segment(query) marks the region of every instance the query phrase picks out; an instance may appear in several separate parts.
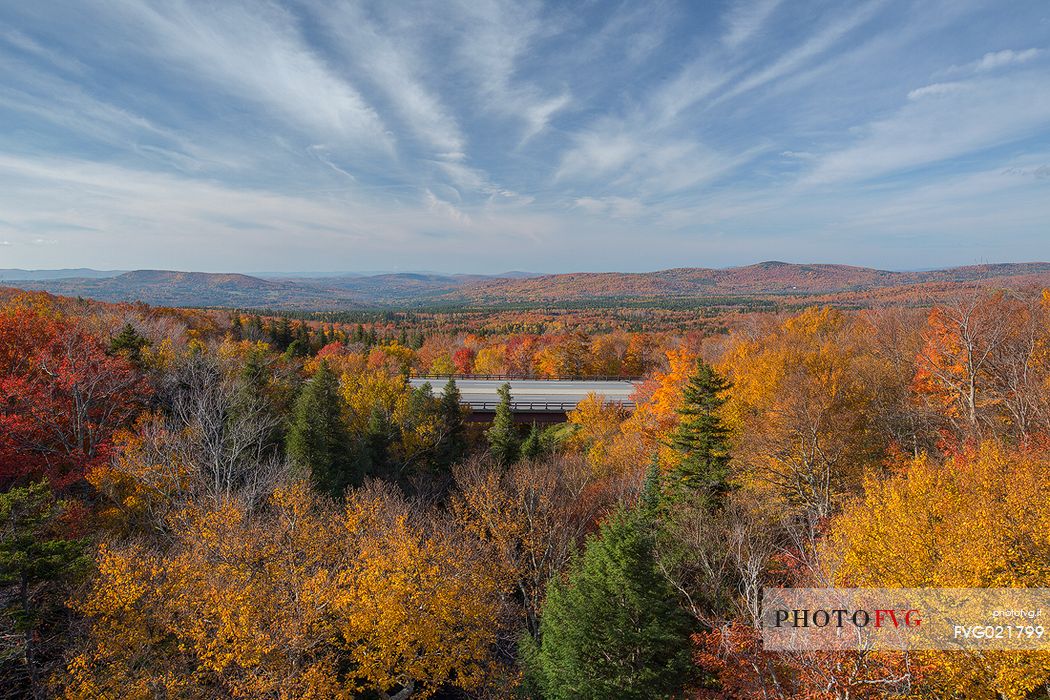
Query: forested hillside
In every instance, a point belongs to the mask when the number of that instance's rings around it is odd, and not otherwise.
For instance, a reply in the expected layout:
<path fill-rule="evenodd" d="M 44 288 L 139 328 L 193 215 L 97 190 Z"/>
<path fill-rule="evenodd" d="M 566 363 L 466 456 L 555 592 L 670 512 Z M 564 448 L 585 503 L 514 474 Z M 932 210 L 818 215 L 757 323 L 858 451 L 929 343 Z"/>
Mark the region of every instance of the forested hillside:
<path fill-rule="evenodd" d="M 962 267 L 916 272 L 898 272 L 842 265 L 765 262 L 752 265 L 720 269 L 683 268 L 641 273 L 578 273 L 539 275 L 508 273 L 504 275 L 444 275 L 432 273 L 399 273 L 313 277 L 254 276 L 239 274 L 140 270 L 116 274 L 73 270 L 64 278 L 61 271 L 41 271 L 39 278 L 24 270 L 0 270 L 0 283 L 66 295 L 77 295 L 115 302 L 141 302 L 170 306 L 204 306 L 301 310 L 534 307 L 539 304 L 566 306 L 588 305 L 609 308 L 639 303 L 664 308 L 678 304 L 724 304 L 747 307 L 757 302 L 781 304 L 810 304 L 817 297 L 861 303 L 883 296 L 915 300 L 940 299 L 962 289 L 984 287 L 1012 289 L 1050 285 L 1050 263 L 1015 263 Z"/>
<path fill-rule="evenodd" d="M 763 650 L 756 627 L 762 587 L 1048 587 L 1050 578 L 1050 292 L 1004 292 L 977 288 L 920 309 L 904 303 L 851 311 L 818 305 L 787 311 L 733 311 L 716 320 L 694 309 L 679 310 L 642 330 L 633 311 L 558 319 L 543 310 L 508 315 L 311 317 L 114 304 L 6 290 L 0 296 L 0 685 L 6 697 L 369 698 L 1045 698 L 1050 664 L 1037 652 L 777 653 Z M 639 377 L 633 412 L 592 395 L 552 428 L 514 423 L 505 404 L 490 424 L 468 421 L 452 375 Z M 432 386 L 410 387 L 413 375 L 438 375 Z"/>

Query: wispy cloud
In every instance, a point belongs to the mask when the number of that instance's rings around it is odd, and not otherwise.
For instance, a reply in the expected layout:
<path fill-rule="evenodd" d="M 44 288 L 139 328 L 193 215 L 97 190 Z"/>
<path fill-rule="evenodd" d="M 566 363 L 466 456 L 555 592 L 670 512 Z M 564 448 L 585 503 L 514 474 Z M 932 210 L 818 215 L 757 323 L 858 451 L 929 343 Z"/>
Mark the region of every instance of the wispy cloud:
<path fill-rule="evenodd" d="M 863 180 L 914 169 L 1023 139 L 1045 131 L 1050 123 L 1050 79 L 1040 72 L 1018 78 L 974 80 L 965 84 L 966 89 L 934 90 L 939 99 L 914 99 L 890 116 L 861 127 L 859 138 L 851 145 L 821 157 L 806 181 L 811 184 Z"/>
<path fill-rule="evenodd" d="M 221 90 L 270 108 L 276 116 L 306 129 L 311 133 L 327 136 L 360 150 L 389 149 L 393 141 L 379 115 L 349 80 L 337 74 L 304 40 L 294 15 L 280 7 L 264 2 L 241 5 L 237 3 L 212 4 L 192 4 L 183 0 L 172 0 L 155 3 L 148 0 L 127 0 L 116 6 L 132 31 L 142 33 L 141 51 L 157 54 L 192 71 L 195 76 L 207 79 Z"/>
<path fill-rule="evenodd" d="M 495 112 L 520 118 L 525 123 L 521 139 L 527 141 L 545 129 L 553 115 L 562 110 L 572 101 L 566 89 L 551 93 L 526 80 L 520 80 L 519 63 L 545 30 L 541 17 L 541 8 L 537 3 L 506 0 L 461 0 L 451 5 L 455 10 L 448 19 L 456 24 L 452 31 L 458 44 L 458 59 L 475 78 L 478 95 L 484 107 Z"/>
<path fill-rule="evenodd" d="M 470 225 L 472 222 L 470 216 L 466 214 L 451 203 L 437 197 L 437 196 L 427 188 L 424 200 L 427 207 L 430 211 L 441 216 L 445 217 L 458 224 L 465 225 Z"/>
<path fill-rule="evenodd" d="M 764 68 L 743 78 L 722 96 L 727 99 L 750 91 L 786 76 L 799 69 L 831 49 L 848 35 L 873 18 L 884 5 L 884 0 L 868 0 L 853 7 L 853 9 L 831 20 L 794 48 L 778 57 Z"/>
<path fill-rule="evenodd" d="M 953 65 L 941 72 L 944 74 L 979 73 L 988 72 L 1006 67 L 1025 64 L 1042 57 L 1047 53 L 1045 49 L 1035 48 L 1019 50 L 1007 49 L 986 53 L 978 60 L 962 65 Z"/>
<path fill-rule="evenodd" d="M 70 58 L 48 48 L 21 32 L 14 30 L 0 31 L 0 40 L 22 52 L 42 59 L 52 66 L 66 73 L 83 74 L 85 67 L 80 61 Z"/>
<path fill-rule="evenodd" d="M 722 38 L 723 44 L 732 49 L 741 45 L 760 34 L 777 8 L 781 4 L 781 0 L 739 0 L 732 5 L 725 18 L 726 26 L 726 32 Z"/>
<path fill-rule="evenodd" d="M 636 199 L 614 196 L 601 198 L 583 197 L 575 200 L 575 206 L 589 214 L 596 215 L 608 215 L 615 218 L 626 219 L 635 218 L 644 212 L 646 206 Z"/>
<path fill-rule="evenodd" d="M 94 0 L 58 8 L 47 3 L 0 3 L 0 232 L 6 265 L 257 269 L 333 267 L 369 269 L 411 266 L 452 270 L 626 268 L 816 258 L 891 265 L 895 257 L 915 265 L 911 244 L 944 256 L 924 264 L 945 264 L 964 254 L 944 242 L 953 230 L 967 256 L 982 249 L 981 228 L 998 219 L 995 239 L 1003 249 L 1037 251 L 1049 218 L 1050 76 L 1041 15 L 1029 6 L 1003 10 L 984 2 L 867 0 L 839 6 L 819 0 L 727 0 L 723 3 L 555 3 L 539 0 L 378 1 L 250 0 Z M 864 241 L 885 231 L 898 242 L 881 249 Z"/>
<path fill-rule="evenodd" d="M 333 46 L 350 60 L 349 65 L 371 83 L 393 106 L 394 110 L 410 131 L 436 153 L 460 155 L 466 149 L 465 138 L 455 118 L 439 97 L 426 83 L 421 66 L 423 62 L 414 49 L 413 37 L 394 33 L 379 25 L 365 13 L 363 6 L 352 4 L 332 5 L 324 2 L 316 7 L 319 19 L 330 35 Z"/>
<path fill-rule="evenodd" d="M 965 82 L 944 82 L 942 83 L 935 83 L 911 90 L 907 95 L 908 99 L 913 100 L 921 99 L 926 97 L 947 95 L 964 91 L 970 88 Z"/>

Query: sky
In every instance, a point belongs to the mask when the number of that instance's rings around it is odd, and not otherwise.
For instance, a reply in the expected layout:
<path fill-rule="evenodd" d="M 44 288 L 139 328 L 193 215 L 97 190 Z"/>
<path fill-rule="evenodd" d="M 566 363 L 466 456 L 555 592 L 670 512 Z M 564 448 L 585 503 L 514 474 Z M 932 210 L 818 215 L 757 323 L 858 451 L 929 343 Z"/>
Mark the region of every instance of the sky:
<path fill-rule="evenodd" d="M 428 270 L 451 272 L 644 270 L 742 265 L 765 260 L 843 263 L 895 270 L 993 262 L 1050 260 L 1050 2 L 957 0 L 532 2 L 528 0 L 341 1 L 36 0 L 0 3 L 0 267 L 268 271 Z"/>

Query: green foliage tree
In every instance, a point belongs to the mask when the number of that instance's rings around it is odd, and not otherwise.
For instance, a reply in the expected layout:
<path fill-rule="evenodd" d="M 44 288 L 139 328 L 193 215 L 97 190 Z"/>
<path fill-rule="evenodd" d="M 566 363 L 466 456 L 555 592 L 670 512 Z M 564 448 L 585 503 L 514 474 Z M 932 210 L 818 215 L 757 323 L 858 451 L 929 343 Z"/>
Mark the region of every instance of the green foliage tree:
<path fill-rule="evenodd" d="M 120 332 L 110 340 L 109 353 L 124 355 L 131 362 L 137 366 L 141 366 L 141 350 L 150 344 L 149 340 L 140 334 L 131 323 L 125 323 Z"/>
<path fill-rule="evenodd" d="M 310 475 L 316 488 L 334 496 L 340 496 L 349 485 L 359 482 L 361 476 L 356 452 L 343 416 L 343 409 L 338 380 L 326 361 L 322 361 L 315 375 L 304 387 L 296 403 L 287 442 L 288 454 L 294 464 Z"/>
<path fill-rule="evenodd" d="M 396 426 L 392 424 L 388 415 L 377 407 L 370 413 L 364 437 L 364 441 L 369 475 L 385 478 L 391 476 L 391 448 L 397 439 Z"/>
<path fill-rule="evenodd" d="M 544 447 L 541 432 L 535 423 L 533 423 L 530 432 L 521 446 L 521 456 L 526 459 L 535 459 L 541 456 L 544 451 Z"/>
<path fill-rule="evenodd" d="M 670 446 L 683 456 L 669 474 L 667 489 L 670 502 L 693 500 L 699 504 L 711 508 L 720 506 L 729 487 L 728 481 L 730 472 L 729 431 L 723 424 L 719 412 L 726 400 L 722 395 L 732 386 L 703 360 L 699 360 L 695 371 L 683 391 L 683 405 L 678 411 L 680 422 L 670 439 Z"/>
<path fill-rule="evenodd" d="M 292 331 L 290 320 L 286 317 L 282 317 L 279 321 L 271 324 L 270 333 L 271 342 L 273 346 L 282 352 L 286 350 L 293 340 Z"/>
<path fill-rule="evenodd" d="M 685 684 L 690 666 L 689 646 L 690 620 L 678 604 L 675 591 L 659 569 L 655 552 L 657 534 L 652 501 L 659 496 L 644 495 L 636 508 L 619 510 L 603 524 L 598 535 L 588 538 L 583 554 L 574 561 L 564 582 L 556 577 L 550 582 L 542 612 L 539 644 L 526 635 L 521 648 L 527 690 L 547 700 L 590 698 L 648 699 L 673 696 Z"/>
<path fill-rule="evenodd" d="M 448 468 L 460 461 L 467 449 L 465 426 L 460 392 L 454 380 L 450 378 L 444 387 L 441 395 L 439 408 L 441 419 L 442 437 L 438 447 L 436 458 L 437 465 L 442 468 Z"/>
<path fill-rule="evenodd" d="M 3 609 L 5 633 L 0 653 L 0 661 L 5 667 L 13 662 L 21 667 L 22 682 L 29 687 L 28 697 L 44 697 L 43 671 L 50 657 L 57 656 L 50 647 L 56 635 L 55 626 L 63 611 L 62 598 L 55 594 L 58 587 L 70 584 L 88 565 L 90 560 L 85 554 L 86 540 L 62 538 L 59 534 L 60 520 L 66 510 L 66 504 L 56 500 L 46 481 L 0 493 L 0 598 L 7 603 Z M 9 679 L 14 673 L 4 673 Z"/>
<path fill-rule="evenodd" d="M 651 516 L 655 516 L 658 512 L 662 495 L 660 472 L 658 460 L 655 456 L 646 473 L 639 499 L 639 507 L 643 509 Z"/>
<path fill-rule="evenodd" d="M 309 342 L 297 337 L 296 339 L 291 342 L 285 351 L 285 356 L 288 358 L 309 356 L 310 350 Z"/>
<path fill-rule="evenodd" d="M 517 459 L 519 452 L 519 441 L 516 427 L 513 421 L 511 406 L 512 400 L 509 383 L 504 383 L 498 390 L 500 402 L 496 409 L 493 422 L 486 433 L 490 447 L 490 452 L 496 459 L 505 464 L 513 463 Z"/>

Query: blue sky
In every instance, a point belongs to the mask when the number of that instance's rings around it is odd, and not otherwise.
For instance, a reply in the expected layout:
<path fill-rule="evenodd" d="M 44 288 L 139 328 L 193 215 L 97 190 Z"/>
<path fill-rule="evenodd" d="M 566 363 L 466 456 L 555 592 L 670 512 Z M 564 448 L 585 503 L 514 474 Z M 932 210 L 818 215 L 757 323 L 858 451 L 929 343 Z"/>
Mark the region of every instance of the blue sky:
<path fill-rule="evenodd" d="M 0 267 L 169 268 L 213 271 L 422 269 L 459 272 L 621 270 L 745 264 L 758 261 L 835 262 L 899 269 L 1050 258 L 1050 5 L 1046 1 L 732 0 L 725 2 L 562 2 L 467 0 L 381 2 L 109 0 L 96 2 L 9 2 L 0 6 Z"/>

